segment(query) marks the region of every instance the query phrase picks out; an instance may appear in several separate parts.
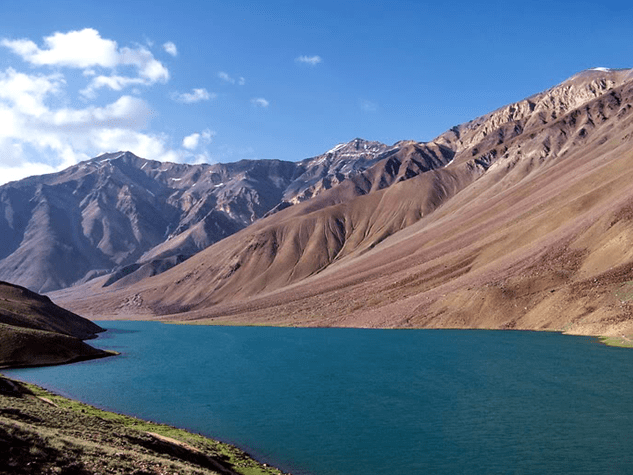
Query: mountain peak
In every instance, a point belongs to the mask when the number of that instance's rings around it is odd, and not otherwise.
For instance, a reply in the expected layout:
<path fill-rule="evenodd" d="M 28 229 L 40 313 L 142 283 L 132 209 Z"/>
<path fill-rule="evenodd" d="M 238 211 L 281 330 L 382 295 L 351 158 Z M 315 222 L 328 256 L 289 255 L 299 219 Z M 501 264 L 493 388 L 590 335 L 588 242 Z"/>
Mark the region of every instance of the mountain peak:
<path fill-rule="evenodd" d="M 578 72 L 560 84 L 550 89 L 553 90 L 563 86 L 572 84 L 579 85 L 602 79 L 611 81 L 618 86 L 627 82 L 633 79 L 633 69 L 627 68 L 617 68 L 595 67 Z"/>
<path fill-rule="evenodd" d="M 335 155 L 339 156 L 344 155 L 370 153 L 379 153 L 388 148 L 388 146 L 378 141 L 369 141 L 358 137 L 346 143 L 340 143 L 323 154 L 315 158 L 331 155 Z"/>
<path fill-rule="evenodd" d="M 102 162 L 119 160 L 121 159 L 126 161 L 133 160 L 144 160 L 139 157 L 133 153 L 129 151 L 117 151 L 119 152 L 104 153 L 98 156 L 86 161 L 91 162 Z"/>
<path fill-rule="evenodd" d="M 325 154 L 303 161 L 295 204 L 208 248 L 150 282 L 125 289 L 115 298 L 105 292 L 75 307 L 83 309 L 110 307 L 135 313 L 131 302 L 142 301 L 158 314 L 184 312 L 174 318 L 201 318 L 225 322 L 328 326 L 394 326 L 537 329 L 593 334 L 609 331 L 627 334 L 633 330 L 630 284 L 633 258 L 625 243 L 631 242 L 633 157 L 630 152 L 633 133 L 633 85 L 627 81 L 631 71 L 587 70 L 548 90 L 499 109 L 449 131 L 429 143 L 402 142 L 374 156 L 362 156 L 367 141 L 356 140 L 336 146 Z M 361 162 L 374 165 L 356 174 L 354 167 Z M 301 203 L 322 192 L 320 197 Z"/>
<path fill-rule="evenodd" d="M 118 151 L 116 152 L 108 152 L 101 154 L 97 156 L 90 160 L 96 161 L 107 160 L 112 160 L 123 157 L 123 156 L 128 155 L 135 155 L 131 152 L 127 151 Z"/>

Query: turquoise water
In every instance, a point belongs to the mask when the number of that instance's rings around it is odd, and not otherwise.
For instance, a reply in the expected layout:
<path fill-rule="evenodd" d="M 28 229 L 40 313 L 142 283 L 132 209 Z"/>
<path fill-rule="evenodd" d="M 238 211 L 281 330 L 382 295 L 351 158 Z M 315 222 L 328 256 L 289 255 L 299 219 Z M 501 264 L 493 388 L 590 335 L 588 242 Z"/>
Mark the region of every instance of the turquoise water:
<path fill-rule="evenodd" d="M 63 366 L 4 371 L 5 375 L 29 381 L 100 407 L 182 427 L 238 445 L 259 459 L 296 474 L 581 474 L 631 473 L 633 469 L 633 351 L 602 346 L 595 339 L 565 336 L 553 333 L 433 330 L 384 330 L 182 326 L 145 322 L 99 322 L 110 330 L 92 344 L 121 352 L 121 356 Z"/>

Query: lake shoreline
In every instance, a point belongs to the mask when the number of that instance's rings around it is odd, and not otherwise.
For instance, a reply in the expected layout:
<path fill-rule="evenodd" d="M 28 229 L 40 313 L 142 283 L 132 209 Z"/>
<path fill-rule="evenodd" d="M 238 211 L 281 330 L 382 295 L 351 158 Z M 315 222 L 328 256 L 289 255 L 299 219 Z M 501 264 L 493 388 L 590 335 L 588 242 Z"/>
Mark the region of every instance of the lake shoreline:
<path fill-rule="evenodd" d="M 35 385 L 6 377 L 0 373 L 0 435 L 9 441 L 9 451 L 0 463 L 0 473 L 9 473 L 18 467 L 25 473 L 33 474 L 46 473 L 48 469 L 84 471 L 103 473 L 113 470 L 117 473 L 141 466 L 158 473 L 194 473 L 236 475 L 280 475 L 284 472 L 254 460 L 249 454 L 232 445 L 181 429 L 99 409 L 93 406 L 64 397 Z M 78 438 L 78 432 L 84 435 Z"/>
<path fill-rule="evenodd" d="M 282 328 L 316 328 L 382 330 L 455 330 L 474 331 L 478 330 L 485 331 L 497 331 L 501 332 L 508 331 L 533 332 L 546 333 L 557 333 L 562 335 L 577 336 L 588 336 L 598 339 L 599 343 L 606 346 L 624 348 L 633 348 L 633 335 L 626 335 L 614 336 L 597 334 L 593 335 L 570 333 L 563 330 L 553 330 L 523 329 L 475 328 L 453 327 L 439 327 L 435 328 L 421 327 L 373 327 L 325 326 L 277 325 L 233 323 L 229 321 L 212 322 L 208 320 L 196 321 L 149 319 L 139 321 L 155 321 L 159 323 L 174 325 L 192 325 L 225 327 L 259 327 Z M 120 321 L 137 321 L 132 319 L 120 319 Z"/>
<path fill-rule="evenodd" d="M 5 371 L 7 376 L 38 384 L 65 396 L 111 411 L 181 428 L 238 446 L 259 460 L 293 473 L 342 473 L 357 475 L 394 471 L 398 473 L 463 473 L 465 466 L 496 473 L 509 466 L 525 469 L 548 466 L 560 473 L 584 473 L 582 467 L 596 468 L 590 447 L 618 460 L 618 468 L 628 461 L 620 456 L 629 452 L 630 445 L 622 435 L 631 425 L 625 408 L 633 387 L 619 378 L 630 359 L 630 352 L 605 347 L 596 337 L 564 335 L 554 331 L 369 331 L 357 329 L 193 326 L 123 321 L 108 324 L 109 330 L 95 344 L 100 348 L 121 351 L 121 357 L 48 368 Z M 569 428 L 562 436 L 553 429 L 562 425 Z M 595 443 L 596 429 L 601 435 L 600 444 Z M 570 394 L 577 395 L 570 404 Z"/>

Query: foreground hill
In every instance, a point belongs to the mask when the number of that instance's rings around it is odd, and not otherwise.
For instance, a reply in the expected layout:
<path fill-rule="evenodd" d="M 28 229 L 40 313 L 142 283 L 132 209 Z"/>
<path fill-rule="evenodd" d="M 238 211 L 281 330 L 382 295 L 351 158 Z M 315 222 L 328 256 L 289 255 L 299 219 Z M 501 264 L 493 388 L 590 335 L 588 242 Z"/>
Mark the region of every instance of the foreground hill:
<path fill-rule="evenodd" d="M 175 428 L 108 412 L 49 393 L 37 387 L 0 377 L 0 474 L 30 474 L 37 475 L 55 473 L 86 475 L 111 473 L 116 474 L 221 474 L 226 475 L 249 474 L 253 475 L 280 474 L 280 471 L 256 462 L 243 452 L 235 447 Z"/>
<path fill-rule="evenodd" d="M 305 202 L 280 211 L 211 246 L 167 272 L 131 285 L 105 290 L 89 285 L 58 293 L 56 298 L 89 314 L 106 309 L 113 315 L 166 316 L 170 319 L 215 322 L 359 326 L 513 328 L 555 330 L 594 334 L 619 334 L 633 331 L 631 312 L 633 255 L 630 250 L 633 194 L 633 74 L 632 70 L 585 70 L 553 88 L 452 129 L 428 143 L 402 142 L 369 167 Z"/>
<path fill-rule="evenodd" d="M 112 354 L 91 347 L 81 340 L 97 337 L 96 333 L 103 331 L 101 327 L 52 303 L 49 298 L 34 293 L 24 288 L 0 281 L 0 368 L 9 367 L 57 364 L 107 356 Z"/>

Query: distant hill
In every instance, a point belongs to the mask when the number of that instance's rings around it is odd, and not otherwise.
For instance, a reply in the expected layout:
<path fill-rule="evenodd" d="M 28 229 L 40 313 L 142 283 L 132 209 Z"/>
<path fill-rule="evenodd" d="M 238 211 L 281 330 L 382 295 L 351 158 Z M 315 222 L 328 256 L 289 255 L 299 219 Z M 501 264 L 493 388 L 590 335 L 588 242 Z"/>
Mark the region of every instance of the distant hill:
<path fill-rule="evenodd" d="M 347 144 L 342 144 L 322 155 L 296 163 L 273 160 L 240 161 L 236 163 L 208 165 L 186 165 L 145 160 L 127 152 L 106 154 L 54 174 L 32 177 L 0 186 L 0 278 L 26 287 L 37 292 L 49 292 L 109 274 L 105 286 L 125 277 L 128 284 L 162 272 L 185 260 L 202 249 L 246 227 L 265 215 L 311 198 L 365 169 L 391 148 L 383 144 L 357 139 Z"/>
<path fill-rule="evenodd" d="M 633 226 L 633 81 L 633 71 L 600 69 L 583 71 L 554 87 L 453 128 L 428 143 L 400 142 L 376 155 L 335 185 L 291 206 L 279 205 L 276 212 L 219 241 L 162 274 L 104 288 L 99 280 L 55 293 L 62 302 L 89 315 L 100 312 L 127 317 L 140 314 L 180 320 L 258 324 L 331 326 L 499 328 L 558 330 L 584 334 L 623 334 L 633 332 Z"/>
<path fill-rule="evenodd" d="M 56 364 L 106 356 L 111 354 L 92 348 L 81 340 L 97 337 L 96 333 L 104 331 L 101 327 L 52 303 L 49 298 L 34 293 L 24 288 L 0 281 L 0 367 L 11 367 Z"/>

